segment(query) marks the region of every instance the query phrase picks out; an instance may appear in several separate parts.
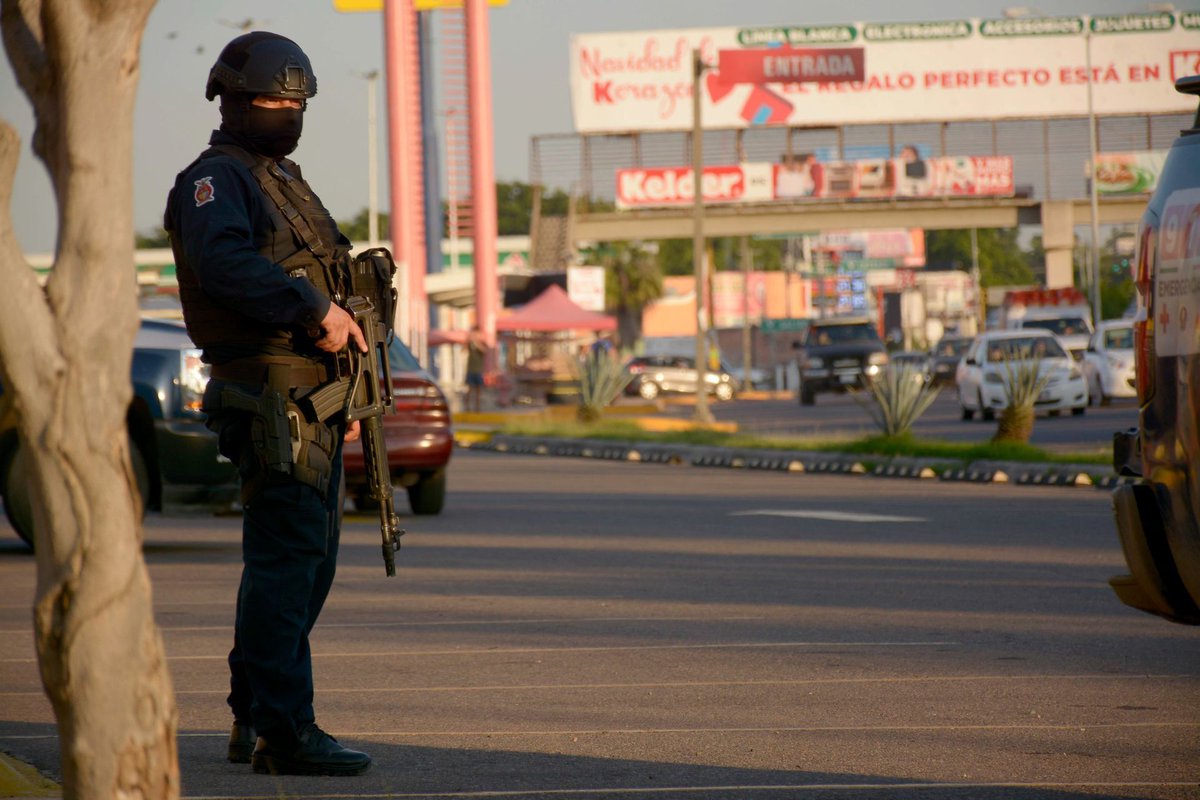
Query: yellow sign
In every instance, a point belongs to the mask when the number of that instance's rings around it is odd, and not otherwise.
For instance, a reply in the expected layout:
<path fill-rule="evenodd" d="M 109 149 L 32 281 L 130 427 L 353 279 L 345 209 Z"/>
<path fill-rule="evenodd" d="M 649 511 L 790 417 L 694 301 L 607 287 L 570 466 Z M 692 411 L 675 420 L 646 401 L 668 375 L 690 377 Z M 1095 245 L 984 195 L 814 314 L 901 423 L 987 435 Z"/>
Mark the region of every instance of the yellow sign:
<path fill-rule="evenodd" d="M 332 0 L 335 10 L 341 12 L 370 12 L 383 10 L 384 0 Z M 413 0 L 414 8 L 419 11 L 433 10 L 443 8 L 453 8 L 462 7 L 464 0 Z M 503 6 L 508 4 L 509 0 L 487 0 L 490 6 Z"/>

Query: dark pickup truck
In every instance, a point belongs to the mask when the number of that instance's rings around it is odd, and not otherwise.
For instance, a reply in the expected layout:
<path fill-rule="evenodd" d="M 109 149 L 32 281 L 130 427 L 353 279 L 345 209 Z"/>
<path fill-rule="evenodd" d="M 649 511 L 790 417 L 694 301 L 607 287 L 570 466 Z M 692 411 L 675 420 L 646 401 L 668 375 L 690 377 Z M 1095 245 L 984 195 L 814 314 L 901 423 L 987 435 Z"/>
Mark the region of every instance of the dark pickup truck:
<path fill-rule="evenodd" d="M 131 372 L 134 396 L 127 413 L 132 464 L 146 509 L 161 510 L 165 507 L 195 507 L 216 509 L 229 506 L 238 496 L 236 467 L 217 453 L 216 435 L 204 427 L 200 406 L 202 394 L 208 379 L 208 366 L 203 363 L 181 322 L 144 318 L 135 341 Z M 0 482 L 5 512 L 19 536 L 32 544 L 33 524 L 28 468 L 10 415 L 0 415 Z"/>
<path fill-rule="evenodd" d="M 889 361 L 886 349 L 871 321 L 863 317 L 835 317 L 826 319 L 813 320 L 805 331 L 803 339 L 795 345 L 800 378 L 798 397 L 801 405 L 813 405 L 818 392 L 844 392 L 852 388 L 864 386 L 878 375 Z"/>

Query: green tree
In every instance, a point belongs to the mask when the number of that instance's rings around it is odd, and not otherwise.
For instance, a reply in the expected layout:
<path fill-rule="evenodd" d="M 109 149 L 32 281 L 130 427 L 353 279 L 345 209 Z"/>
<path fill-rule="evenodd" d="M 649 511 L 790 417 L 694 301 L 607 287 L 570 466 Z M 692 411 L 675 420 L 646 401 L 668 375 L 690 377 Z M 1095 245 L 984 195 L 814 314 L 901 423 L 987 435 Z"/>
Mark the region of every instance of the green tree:
<path fill-rule="evenodd" d="M 147 249 L 166 248 L 170 247 L 170 242 L 166 231 L 159 227 L 143 233 L 135 233 L 135 248 L 140 249 Z"/>
<path fill-rule="evenodd" d="M 369 209 L 363 208 L 355 217 L 348 221 L 338 221 L 337 224 L 340 231 L 352 241 L 367 241 L 369 237 Z M 390 218 L 387 212 L 377 212 L 377 218 L 380 237 L 387 239 L 390 235 Z"/>
<path fill-rule="evenodd" d="M 531 229 L 534 189 L 531 184 L 517 181 L 510 182 L 497 182 L 496 187 L 497 217 L 498 235 L 528 235 Z M 541 214 L 549 216 L 565 216 L 568 212 L 569 198 L 566 192 L 558 189 L 549 192 L 543 191 L 541 199 Z"/>
<path fill-rule="evenodd" d="M 1016 228 L 1002 229 L 978 229 L 976 238 L 981 281 L 983 286 L 1030 284 L 1035 281 L 1034 273 L 1024 256 L 1017 241 L 1018 232 Z M 955 268 L 969 271 L 972 266 L 971 234 L 969 230 L 926 230 L 926 260 L 928 264 L 951 265 Z"/>
<path fill-rule="evenodd" d="M 694 271 L 692 239 L 671 239 L 658 241 L 658 263 L 663 275 L 692 275 Z M 753 269 L 757 271 L 778 271 L 783 269 L 785 240 L 751 240 Z M 709 240 L 717 270 L 740 268 L 740 243 L 738 237 L 720 237 Z"/>

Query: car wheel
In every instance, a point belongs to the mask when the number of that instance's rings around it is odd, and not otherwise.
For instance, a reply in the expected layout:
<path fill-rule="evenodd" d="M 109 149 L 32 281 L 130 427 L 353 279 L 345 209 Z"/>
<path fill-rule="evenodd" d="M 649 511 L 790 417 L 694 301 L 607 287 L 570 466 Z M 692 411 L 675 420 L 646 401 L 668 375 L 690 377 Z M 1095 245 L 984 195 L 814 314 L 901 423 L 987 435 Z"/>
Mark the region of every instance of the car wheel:
<path fill-rule="evenodd" d="M 660 392 L 659 386 L 652 381 L 643 381 L 638 388 L 638 393 L 644 400 L 653 400 L 657 398 Z"/>
<path fill-rule="evenodd" d="M 971 421 L 974 417 L 974 411 L 967 406 L 960 387 L 957 391 L 958 399 L 961 411 L 961 419 L 964 421 Z"/>
<path fill-rule="evenodd" d="M 800 405 L 805 406 L 813 406 L 815 403 L 815 393 L 808 387 L 802 381 L 798 392 Z"/>
<path fill-rule="evenodd" d="M 723 401 L 729 401 L 733 399 L 734 395 L 732 384 L 722 382 L 716 385 L 715 390 L 715 394 L 718 400 Z"/>
<path fill-rule="evenodd" d="M 1071 409 L 1072 416 L 1083 416 L 1086 411 L 1086 406 L 1081 406 L 1079 407 L 1075 407 Z"/>
<path fill-rule="evenodd" d="M 34 517 L 31 484 L 29 477 L 31 468 L 24 448 L 18 444 L 10 452 L 8 463 L 3 466 L 3 503 L 6 516 L 19 537 L 32 547 L 34 542 Z M 150 491 L 150 480 L 144 457 L 137 446 L 130 442 L 131 466 L 140 501 L 140 515 L 144 517 Z"/>
<path fill-rule="evenodd" d="M 31 488 L 27 477 L 29 470 L 23 448 L 18 445 L 11 450 L 4 468 L 3 503 L 6 516 L 19 537 L 33 548 L 33 518 Z"/>
<path fill-rule="evenodd" d="M 980 410 L 981 419 L 985 421 L 993 421 L 995 418 L 995 410 L 985 406 L 981 392 L 978 394 L 978 402 Z"/>
<path fill-rule="evenodd" d="M 446 490 L 446 474 L 444 470 L 421 479 L 414 485 L 407 487 L 407 492 L 412 512 L 417 515 L 437 515 L 443 510 Z"/>
<path fill-rule="evenodd" d="M 1048 417 L 1057 417 L 1061 415 L 1061 410 L 1054 409 L 1047 412 Z"/>

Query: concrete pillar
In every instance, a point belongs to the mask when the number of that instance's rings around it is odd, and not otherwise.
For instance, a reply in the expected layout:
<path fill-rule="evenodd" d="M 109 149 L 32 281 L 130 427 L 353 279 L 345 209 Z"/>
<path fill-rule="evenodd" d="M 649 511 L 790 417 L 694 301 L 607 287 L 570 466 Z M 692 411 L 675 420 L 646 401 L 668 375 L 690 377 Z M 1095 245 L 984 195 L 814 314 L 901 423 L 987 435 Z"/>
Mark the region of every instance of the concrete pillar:
<path fill-rule="evenodd" d="M 1055 288 L 1070 287 L 1074 285 L 1073 262 L 1074 238 L 1074 222 L 1072 201 L 1043 201 L 1040 206 L 1045 264 L 1045 288 Z"/>
<path fill-rule="evenodd" d="M 384 7 L 386 98 L 388 129 L 388 146 L 390 213 L 389 224 L 393 255 L 397 264 L 398 272 L 395 283 L 400 293 L 395 327 L 402 339 L 409 339 L 412 324 L 411 283 L 414 270 L 412 241 L 414 233 L 410 190 L 413 185 L 412 164 L 412 138 L 416 133 L 411 127 L 408 115 L 409 86 L 412 79 L 412 60 L 406 48 L 413 37 L 413 21 L 412 0 L 386 0 Z"/>

